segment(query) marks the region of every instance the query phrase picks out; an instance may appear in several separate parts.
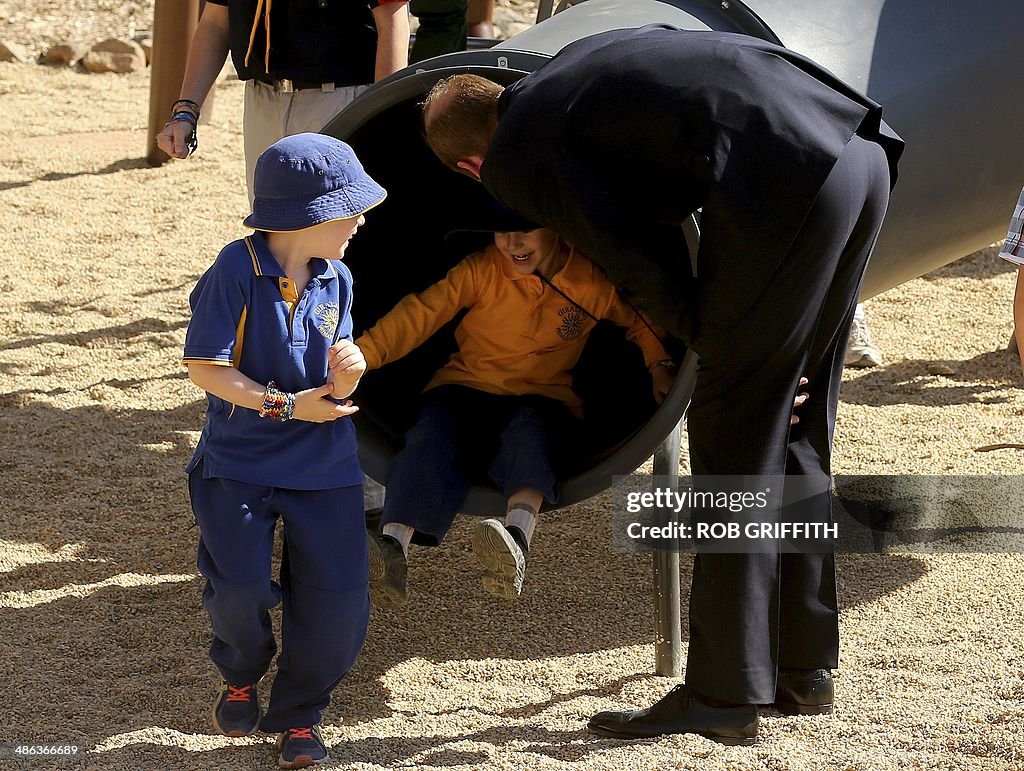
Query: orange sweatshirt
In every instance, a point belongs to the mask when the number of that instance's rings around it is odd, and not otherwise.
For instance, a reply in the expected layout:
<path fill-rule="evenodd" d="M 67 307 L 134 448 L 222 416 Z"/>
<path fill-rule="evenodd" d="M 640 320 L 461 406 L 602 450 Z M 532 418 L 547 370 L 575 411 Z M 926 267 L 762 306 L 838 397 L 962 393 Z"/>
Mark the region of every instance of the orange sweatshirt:
<path fill-rule="evenodd" d="M 539 395 L 558 400 L 578 414 L 582 403 L 571 387 L 572 373 L 596 321 L 534 275 L 520 275 L 493 244 L 485 250 L 471 255 L 453 267 L 443 279 L 421 293 L 408 295 L 355 342 L 363 352 L 368 369 L 376 369 L 413 351 L 464 308 L 469 309 L 455 331 L 458 349 L 428 383 L 427 390 L 444 384 L 457 384 L 500 395 Z M 565 265 L 550 279 L 554 285 L 597 319 L 607 319 L 627 330 L 627 337 L 640 347 L 648 367 L 670 356 L 635 310 L 625 303 L 600 269 L 584 256 L 571 250 Z"/>

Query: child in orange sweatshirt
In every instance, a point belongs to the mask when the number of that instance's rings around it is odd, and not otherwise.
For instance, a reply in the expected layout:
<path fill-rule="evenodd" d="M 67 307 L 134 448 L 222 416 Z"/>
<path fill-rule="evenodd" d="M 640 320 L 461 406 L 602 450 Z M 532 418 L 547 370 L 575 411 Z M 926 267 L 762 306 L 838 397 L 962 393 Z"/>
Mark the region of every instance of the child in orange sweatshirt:
<path fill-rule="evenodd" d="M 603 318 L 627 329 L 627 337 L 640 347 L 651 373 L 655 399 L 660 403 L 674 382 L 675 366 L 648 322 L 620 297 L 601 269 L 548 229 L 540 228 L 495 205 L 486 230 L 494 232 L 494 244 L 458 263 L 445 278 L 419 294 L 409 294 L 356 341 L 370 371 L 397 360 L 421 345 L 461 310 L 468 310 L 455 332 L 458 349 L 428 383 L 419 417 L 406 435 L 404 448 L 392 461 L 380 533 L 369 534 L 371 598 L 378 607 L 396 607 L 406 600 L 406 563 L 410 542 L 437 545 L 448 531 L 470 487 L 469 461 L 488 458 L 489 476 L 507 498 L 506 522 L 488 518 L 479 522 L 472 539 L 474 552 L 484 567 L 483 588 L 492 594 L 513 599 L 521 593 L 531 537 L 542 501 L 557 502 L 557 481 L 552 466 L 551 437 L 561 434 L 581 412 L 581 401 L 572 388 L 572 371 L 594 326 Z"/>

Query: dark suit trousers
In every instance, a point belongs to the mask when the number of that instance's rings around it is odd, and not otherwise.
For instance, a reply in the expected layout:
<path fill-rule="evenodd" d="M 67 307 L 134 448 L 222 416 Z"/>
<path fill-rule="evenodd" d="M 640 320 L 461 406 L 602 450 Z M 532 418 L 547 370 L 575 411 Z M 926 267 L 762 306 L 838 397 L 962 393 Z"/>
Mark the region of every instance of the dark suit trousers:
<path fill-rule="evenodd" d="M 748 315 L 732 330 L 703 326 L 693 346 L 701 357 L 696 386 L 687 418 L 692 474 L 697 475 L 801 475 L 826 491 L 830 475 L 831 447 L 847 338 L 864 271 L 888 202 L 889 178 L 886 156 L 878 145 L 855 136 L 840 156 L 789 251 Z M 771 549 L 765 553 L 721 554 L 703 552 L 695 557 L 689 607 L 690 633 L 686 680 L 691 688 L 710 697 L 739 703 L 772 703 L 778 668 L 835 668 L 838 664 L 838 613 L 834 554 L 781 553 Z M 831 521 L 830 496 L 826 493 L 809 501 L 797 521 Z M 794 395 L 807 389 L 811 397 L 799 411 L 800 424 L 790 429 Z M 802 374 L 811 380 L 806 389 L 797 389 Z M 757 260 L 757 243 L 751 243 L 750 258 Z"/>

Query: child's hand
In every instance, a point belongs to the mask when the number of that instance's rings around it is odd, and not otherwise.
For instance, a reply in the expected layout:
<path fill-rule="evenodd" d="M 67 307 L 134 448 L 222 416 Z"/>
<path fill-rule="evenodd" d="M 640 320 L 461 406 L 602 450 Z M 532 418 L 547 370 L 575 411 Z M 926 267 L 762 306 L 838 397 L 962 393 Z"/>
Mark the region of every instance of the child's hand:
<path fill-rule="evenodd" d="M 794 399 L 794 411 L 805 403 L 809 397 L 809 393 L 800 391 Z M 799 383 L 800 388 L 807 385 L 809 381 L 806 377 L 801 377 Z M 795 413 L 791 417 L 791 425 L 795 425 L 799 423 L 799 418 Z"/>
<path fill-rule="evenodd" d="M 355 413 L 359 409 L 350 402 L 340 405 L 323 397 L 332 395 L 332 385 L 328 383 L 323 386 L 296 393 L 293 414 L 293 419 L 317 423 L 329 422 Z"/>
<path fill-rule="evenodd" d="M 336 398 L 347 398 L 355 389 L 366 370 L 366 363 L 362 352 L 356 344 L 349 340 L 342 340 L 330 347 L 328 354 L 328 363 L 329 371 L 328 384 L 333 386 L 332 395 Z"/>
<path fill-rule="evenodd" d="M 653 392 L 656 403 L 660 405 L 664 400 L 671 389 L 674 383 L 677 372 L 677 368 L 673 366 L 672 367 L 660 365 L 655 367 L 651 370 L 651 374 L 653 385 Z"/>

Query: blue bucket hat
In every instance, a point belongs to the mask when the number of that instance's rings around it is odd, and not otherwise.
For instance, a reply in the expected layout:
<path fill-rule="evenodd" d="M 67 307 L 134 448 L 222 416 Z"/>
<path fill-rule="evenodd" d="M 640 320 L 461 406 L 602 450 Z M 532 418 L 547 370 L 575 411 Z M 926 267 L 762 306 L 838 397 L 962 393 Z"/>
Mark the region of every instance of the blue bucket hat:
<path fill-rule="evenodd" d="M 334 220 L 356 217 L 382 202 L 387 192 L 367 174 L 350 146 L 336 138 L 314 133 L 301 133 L 278 140 L 259 156 L 254 171 L 254 196 L 253 211 L 242 223 L 256 230 L 276 232 L 296 231 Z"/>

